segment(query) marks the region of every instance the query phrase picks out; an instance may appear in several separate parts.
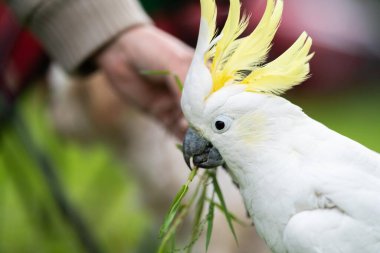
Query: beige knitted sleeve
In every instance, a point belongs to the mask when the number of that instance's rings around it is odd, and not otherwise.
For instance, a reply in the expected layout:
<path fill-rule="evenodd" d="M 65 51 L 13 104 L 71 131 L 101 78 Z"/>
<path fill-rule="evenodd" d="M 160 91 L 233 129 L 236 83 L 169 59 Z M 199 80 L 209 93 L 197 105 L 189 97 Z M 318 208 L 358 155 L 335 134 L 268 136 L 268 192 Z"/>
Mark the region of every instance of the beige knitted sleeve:
<path fill-rule="evenodd" d="M 40 40 L 50 55 L 64 67 L 68 70 L 74 70 L 96 51 L 125 29 L 135 25 L 152 22 L 145 13 L 139 3 L 135 0 L 7 0 L 7 2 L 22 22 L 26 23 Z"/>

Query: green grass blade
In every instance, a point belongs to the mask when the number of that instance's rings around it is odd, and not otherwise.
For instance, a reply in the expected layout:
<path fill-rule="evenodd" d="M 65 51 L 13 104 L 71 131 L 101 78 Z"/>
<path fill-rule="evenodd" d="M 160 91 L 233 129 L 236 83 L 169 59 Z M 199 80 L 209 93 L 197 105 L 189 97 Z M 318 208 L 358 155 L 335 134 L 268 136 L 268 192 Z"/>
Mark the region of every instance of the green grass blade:
<path fill-rule="evenodd" d="M 168 245 L 169 242 L 172 242 L 174 234 L 174 232 L 170 234 L 171 235 L 166 234 L 163 241 L 161 243 L 157 252 L 158 253 L 163 253 L 172 252 L 167 248 L 172 245 Z"/>
<path fill-rule="evenodd" d="M 173 234 L 170 241 L 170 252 L 175 252 L 176 239 L 175 234 L 174 232 Z"/>
<path fill-rule="evenodd" d="M 159 253 L 163 253 L 172 252 L 167 248 L 171 247 L 173 241 L 176 233 L 176 230 L 178 226 L 183 220 L 184 215 L 186 215 L 189 209 L 186 205 L 180 205 L 177 211 L 178 215 L 173 223 L 169 226 L 168 230 L 163 236 L 161 243 L 157 252 Z"/>
<path fill-rule="evenodd" d="M 243 226 L 251 226 L 237 217 L 232 213 L 228 211 L 228 213 L 227 213 L 233 221 Z M 224 212 L 223 209 L 222 205 L 219 204 L 214 202 L 215 207 L 217 207 L 220 211 Z M 211 202 L 211 199 L 205 199 L 209 202 Z"/>
<path fill-rule="evenodd" d="M 207 187 L 206 183 L 203 187 L 202 192 L 199 199 L 198 199 L 196 207 L 196 211 L 195 215 L 194 224 L 197 225 L 199 224 L 201 220 L 204 207 L 205 200 L 206 196 Z"/>
<path fill-rule="evenodd" d="M 176 148 L 181 152 L 183 152 L 183 145 L 181 144 L 176 144 Z"/>
<path fill-rule="evenodd" d="M 206 253 L 208 250 L 209 244 L 210 244 L 213 227 L 214 213 L 214 202 L 215 201 L 211 201 L 209 207 L 207 218 L 207 226 L 206 243 Z M 215 190 L 212 195 L 212 200 L 213 200 L 215 195 Z"/>
<path fill-rule="evenodd" d="M 195 210 L 195 215 L 192 230 L 192 234 L 190 243 L 187 249 L 187 253 L 191 253 L 192 251 L 192 247 L 199 237 L 203 228 L 204 223 L 201 222 L 205 202 L 206 202 L 207 183 L 206 180 L 202 186 L 201 184 L 202 190 L 201 194 L 198 199 Z"/>
<path fill-rule="evenodd" d="M 221 204 L 222 210 L 226 218 L 230 229 L 232 233 L 237 244 L 238 244 L 238 242 L 235 230 L 234 229 L 231 216 L 230 216 L 228 211 L 226 205 L 221 189 L 217 181 L 216 174 L 214 173 L 210 176 L 212 177 L 212 181 L 214 188 L 215 191 Z"/>
<path fill-rule="evenodd" d="M 143 75 L 152 76 L 173 76 L 178 87 L 181 92 L 183 89 L 183 84 L 178 75 L 174 74 L 167 70 L 143 70 L 139 72 Z"/>
<path fill-rule="evenodd" d="M 174 75 L 175 80 L 178 87 L 181 92 L 183 91 L 183 84 L 180 79 L 178 75 Z"/>
<path fill-rule="evenodd" d="M 189 176 L 187 183 L 189 185 L 193 180 L 196 175 L 197 175 L 198 169 L 197 167 L 196 167 L 192 169 L 192 171 Z"/>
<path fill-rule="evenodd" d="M 139 72 L 143 75 L 154 76 L 164 76 L 171 75 L 171 72 L 166 70 L 143 70 Z"/>
<path fill-rule="evenodd" d="M 160 229 L 160 237 L 163 237 L 168 231 L 170 227 L 170 226 L 173 222 L 180 206 L 182 199 L 186 196 L 186 192 L 187 194 L 189 188 L 187 184 L 186 184 L 182 186 L 180 190 L 176 195 L 174 200 L 170 208 L 168 213 L 165 218 L 164 222 Z"/>
<path fill-rule="evenodd" d="M 194 168 L 191 172 L 186 183 L 181 188 L 177 193 L 169 209 L 169 211 L 164 220 L 163 224 L 160 229 L 160 237 L 163 237 L 168 231 L 175 218 L 181 203 L 183 199 L 186 195 L 189 189 L 189 184 L 192 182 L 198 171 L 198 168 Z"/>

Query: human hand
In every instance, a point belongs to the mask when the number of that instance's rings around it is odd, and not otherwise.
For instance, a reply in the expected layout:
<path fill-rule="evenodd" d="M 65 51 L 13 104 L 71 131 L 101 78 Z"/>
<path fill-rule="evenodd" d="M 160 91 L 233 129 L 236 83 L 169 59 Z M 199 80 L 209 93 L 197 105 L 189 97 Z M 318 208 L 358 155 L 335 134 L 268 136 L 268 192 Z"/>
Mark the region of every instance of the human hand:
<path fill-rule="evenodd" d="M 123 98 L 132 103 L 142 110 L 155 118 L 160 122 L 172 133 L 179 138 L 182 139 L 187 128 L 187 124 L 183 116 L 180 106 L 180 91 L 174 77 L 172 76 L 148 76 L 141 74 L 141 71 L 148 70 L 165 70 L 177 75 L 183 82 L 190 64 L 193 54 L 193 50 L 179 40 L 155 27 L 150 25 L 146 25 L 136 27 L 126 31 L 113 42 L 97 56 L 96 60 L 99 66 L 109 78 L 110 82 L 116 90 Z"/>

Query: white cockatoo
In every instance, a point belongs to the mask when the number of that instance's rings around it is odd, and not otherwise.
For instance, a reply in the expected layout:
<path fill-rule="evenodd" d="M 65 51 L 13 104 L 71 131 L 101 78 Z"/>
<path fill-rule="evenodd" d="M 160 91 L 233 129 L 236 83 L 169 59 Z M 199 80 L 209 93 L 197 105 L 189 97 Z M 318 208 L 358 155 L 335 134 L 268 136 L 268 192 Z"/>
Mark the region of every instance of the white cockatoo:
<path fill-rule="evenodd" d="M 197 47 L 184 87 L 181 104 L 184 114 L 191 126 L 184 140 L 184 156 L 188 164 L 208 168 L 225 165 L 234 181 L 238 184 L 247 209 L 258 232 L 274 253 L 380 253 L 380 155 L 330 129 L 309 117 L 297 106 L 278 95 L 307 79 L 309 72 L 310 49 L 313 40 L 304 32 L 289 49 L 272 62 L 264 63 L 281 18 L 283 7 L 283 0 L 268 0 L 266 9 L 261 21 L 251 34 L 243 38 L 238 38 L 247 26 L 248 16 L 240 13 L 240 0 L 231 0 L 228 18 L 220 34 L 216 36 L 216 6 L 214 0 L 201 0 L 202 14 Z"/>

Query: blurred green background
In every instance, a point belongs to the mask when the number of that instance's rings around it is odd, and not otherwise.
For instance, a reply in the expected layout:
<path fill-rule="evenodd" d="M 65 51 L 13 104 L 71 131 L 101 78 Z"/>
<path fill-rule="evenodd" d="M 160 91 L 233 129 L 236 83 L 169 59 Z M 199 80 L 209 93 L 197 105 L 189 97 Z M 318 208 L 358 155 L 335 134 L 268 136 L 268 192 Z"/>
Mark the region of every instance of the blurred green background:
<path fill-rule="evenodd" d="M 71 223 L 67 221 L 59 211 L 53 197 L 46 178 L 38 163 L 38 156 L 33 152 L 38 150 L 50 159 L 65 194 L 73 208 L 79 213 L 85 224 L 100 248 L 107 252 L 130 252 L 138 246 L 149 221 L 149 216 L 139 204 L 135 185 L 133 180 L 112 155 L 105 145 L 99 144 L 83 145 L 65 140 L 54 132 L 47 111 L 48 100 L 39 86 L 35 86 L 24 95 L 16 108 L 18 117 L 7 124 L 1 126 L 0 145 L 0 252 L 85 252 Z M 32 151 L 25 146 L 25 129 L 29 133 L 35 146 Z"/>

